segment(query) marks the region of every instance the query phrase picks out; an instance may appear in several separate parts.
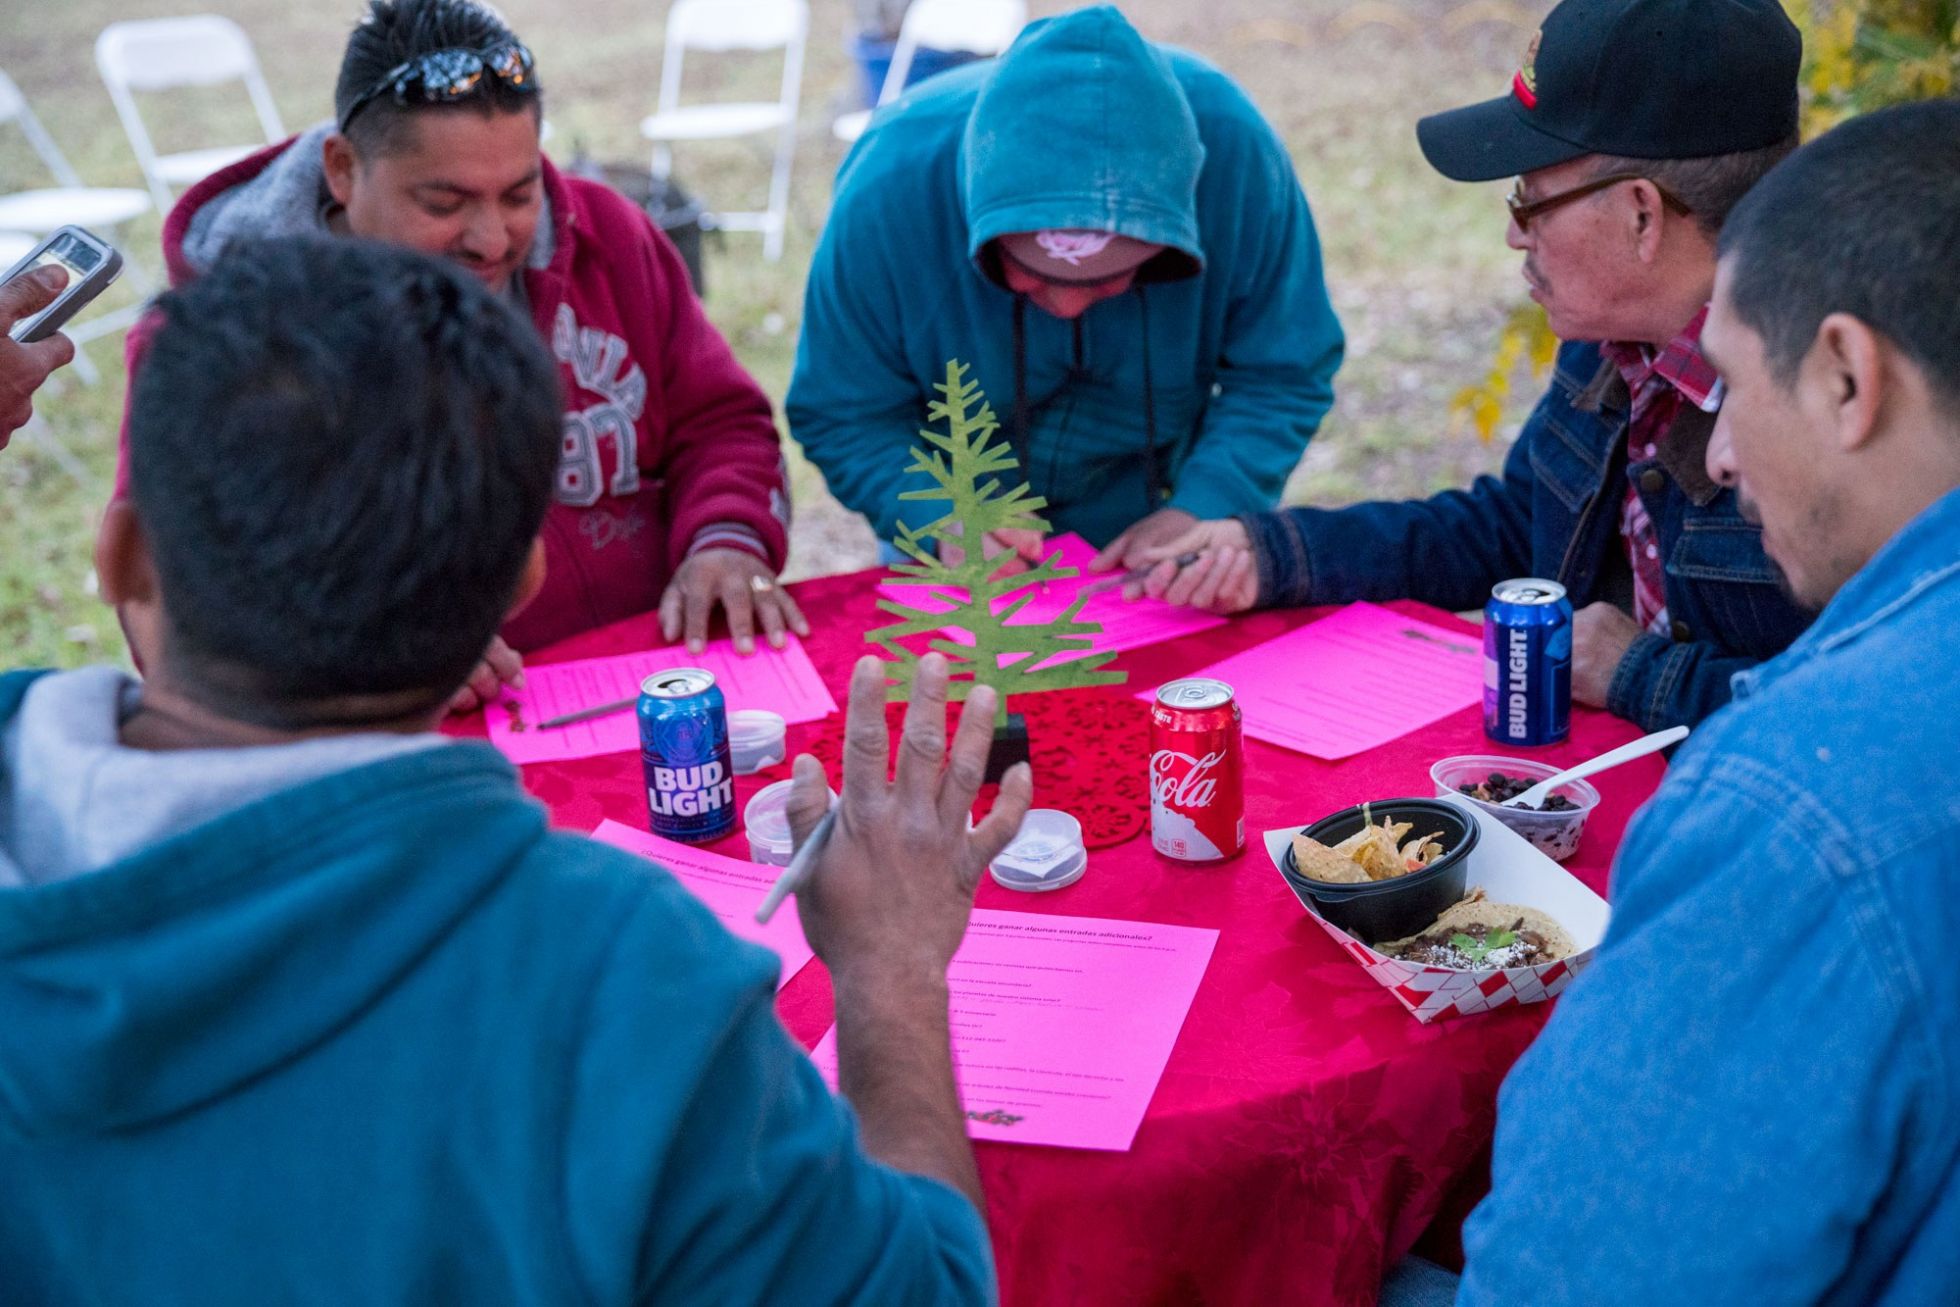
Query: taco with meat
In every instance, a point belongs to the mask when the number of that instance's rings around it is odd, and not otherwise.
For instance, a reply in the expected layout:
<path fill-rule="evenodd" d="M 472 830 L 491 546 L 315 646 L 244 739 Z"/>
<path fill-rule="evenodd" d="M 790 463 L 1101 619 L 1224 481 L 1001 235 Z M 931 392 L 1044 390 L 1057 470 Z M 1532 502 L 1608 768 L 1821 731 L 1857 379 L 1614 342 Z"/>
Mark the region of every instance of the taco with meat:
<path fill-rule="evenodd" d="M 1480 887 L 1442 913 L 1433 925 L 1416 936 L 1375 946 L 1382 955 L 1417 964 L 1460 970 L 1478 971 L 1536 966 L 1568 957 L 1578 950 L 1568 932 L 1550 915 L 1529 906 L 1490 902 Z"/>

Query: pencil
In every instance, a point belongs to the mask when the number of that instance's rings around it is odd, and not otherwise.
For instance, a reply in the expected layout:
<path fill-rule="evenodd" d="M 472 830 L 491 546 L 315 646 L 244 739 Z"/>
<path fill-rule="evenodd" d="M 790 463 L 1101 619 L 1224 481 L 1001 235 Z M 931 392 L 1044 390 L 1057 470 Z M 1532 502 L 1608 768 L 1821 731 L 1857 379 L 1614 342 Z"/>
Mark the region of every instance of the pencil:
<path fill-rule="evenodd" d="M 635 696 L 605 704 L 597 705 L 551 718 L 537 724 L 533 729 L 547 729 L 559 727 L 613 713 L 634 706 L 639 698 Z"/>
<path fill-rule="evenodd" d="M 1098 593 L 1144 579 L 1162 563 L 1152 564 L 1127 571 L 1122 574 L 1101 579 L 1084 588 L 1086 593 Z M 1193 551 L 1178 556 L 1172 560 L 1178 573 L 1193 565 L 1203 556 L 1201 552 Z"/>
<path fill-rule="evenodd" d="M 756 911 L 755 920 L 760 924 L 767 924 L 783 901 L 798 890 L 807 879 L 814 862 L 821 853 L 834 827 L 837 809 L 834 805 L 825 815 L 773 885 Z"/>

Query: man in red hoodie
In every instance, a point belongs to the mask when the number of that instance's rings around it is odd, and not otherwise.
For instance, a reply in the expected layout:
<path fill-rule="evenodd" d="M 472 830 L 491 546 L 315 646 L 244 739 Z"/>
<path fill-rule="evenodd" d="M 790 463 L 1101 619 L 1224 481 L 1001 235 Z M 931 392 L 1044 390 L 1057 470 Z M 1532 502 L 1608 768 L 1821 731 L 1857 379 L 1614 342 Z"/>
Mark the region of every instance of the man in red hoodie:
<path fill-rule="evenodd" d="M 757 630 L 774 645 L 808 625 L 775 578 L 786 554 L 789 509 L 782 457 L 770 403 L 705 316 L 676 250 L 639 210 L 603 185 L 561 174 L 540 151 L 541 97 L 531 53 L 492 11 L 470 0 L 374 0 L 349 38 L 335 92 L 336 120 L 220 171 L 188 191 L 165 222 L 164 249 L 173 285 L 195 277 L 233 238 L 327 231 L 380 239 L 449 257 L 533 320 L 559 363 L 565 415 L 555 502 L 546 519 L 547 580 L 539 597 L 507 624 L 454 706 L 465 710 L 521 675 L 521 653 L 658 605 L 664 636 L 701 648 L 714 610 L 723 609 L 738 649 L 751 650 Z M 146 323 L 129 337 L 130 374 L 137 370 L 151 333 Z"/>

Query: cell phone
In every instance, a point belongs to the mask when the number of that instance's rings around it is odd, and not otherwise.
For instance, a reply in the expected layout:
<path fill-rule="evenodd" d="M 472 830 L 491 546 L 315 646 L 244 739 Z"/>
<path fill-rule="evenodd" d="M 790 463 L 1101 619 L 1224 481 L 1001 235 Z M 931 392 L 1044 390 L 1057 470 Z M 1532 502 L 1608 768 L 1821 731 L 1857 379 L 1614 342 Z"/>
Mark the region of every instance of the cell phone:
<path fill-rule="evenodd" d="M 13 324 L 8 334 L 16 343 L 34 343 L 53 334 L 119 277 L 123 259 L 112 245 L 79 226 L 64 226 L 49 236 L 10 269 L 0 283 L 7 283 L 27 272 L 53 263 L 67 270 L 69 281 L 54 301 L 44 309 Z"/>

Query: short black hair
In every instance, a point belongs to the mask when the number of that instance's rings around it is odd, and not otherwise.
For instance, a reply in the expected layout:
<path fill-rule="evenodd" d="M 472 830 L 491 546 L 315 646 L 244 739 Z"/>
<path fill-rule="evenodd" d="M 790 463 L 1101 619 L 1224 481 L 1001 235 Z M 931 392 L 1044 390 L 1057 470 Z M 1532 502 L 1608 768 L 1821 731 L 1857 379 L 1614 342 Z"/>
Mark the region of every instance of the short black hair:
<path fill-rule="evenodd" d="M 1702 158 L 1647 160 L 1606 156 L 1599 157 L 1594 174 L 1599 177 L 1614 172 L 1629 172 L 1641 175 L 1665 188 L 1688 207 L 1703 233 L 1711 240 L 1716 238 L 1735 207 L 1753 186 L 1799 147 L 1800 135 L 1794 134 L 1767 147 Z"/>
<path fill-rule="evenodd" d="M 281 727 L 315 723 L 309 703 L 353 696 L 406 696 L 433 708 L 462 684 L 505 618 L 554 486 L 562 417 L 557 371 L 533 326 L 467 274 L 433 257 L 349 237 L 234 242 L 206 274 L 159 300 L 164 320 L 135 376 L 129 410 L 130 494 L 158 576 L 168 628 L 167 664 L 175 677 L 229 714 Z"/>
<path fill-rule="evenodd" d="M 1723 231 L 1717 253 L 1730 263 L 1730 297 L 1736 317 L 1762 337 L 1769 367 L 1786 387 L 1792 384 L 1824 318 L 1838 312 L 1851 314 L 1899 346 L 1920 367 L 1951 410 L 1960 414 L 1960 297 L 1952 293 L 1956 268 L 1960 268 L 1960 101 L 1944 100 L 1892 107 L 1852 119 L 1812 142 L 1770 173 L 1738 206 Z"/>
<path fill-rule="evenodd" d="M 542 95 L 533 69 L 530 92 L 515 91 L 494 77 L 484 77 L 467 98 L 446 103 L 399 105 L 389 93 L 372 96 L 350 123 L 348 113 L 397 67 L 420 56 L 444 50 L 482 51 L 518 38 L 495 12 L 475 0 L 369 0 L 366 12 L 350 34 L 335 89 L 335 119 L 358 153 L 365 157 L 387 152 L 396 143 L 401 126 L 413 113 L 474 112 L 485 115 L 529 109 L 541 115 Z"/>

